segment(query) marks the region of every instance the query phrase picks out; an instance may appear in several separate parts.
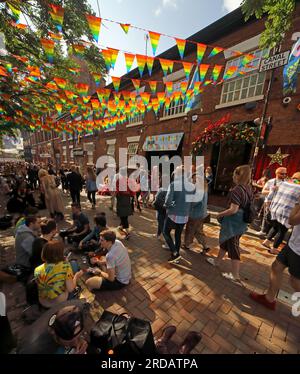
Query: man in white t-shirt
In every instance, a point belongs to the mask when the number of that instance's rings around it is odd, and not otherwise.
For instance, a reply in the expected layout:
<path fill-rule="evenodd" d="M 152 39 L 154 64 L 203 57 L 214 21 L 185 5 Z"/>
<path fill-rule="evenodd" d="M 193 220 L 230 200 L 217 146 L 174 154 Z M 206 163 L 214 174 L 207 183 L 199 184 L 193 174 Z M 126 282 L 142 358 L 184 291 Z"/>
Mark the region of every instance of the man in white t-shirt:
<path fill-rule="evenodd" d="M 91 290 L 118 290 L 128 285 L 131 279 L 131 264 L 127 249 L 118 239 L 117 241 L 115 232 L 107 230 L 101 233 L 100 237 L 101 247 L 108 251 L 104 262 L 97 258 L 92 258 L 91 261 L 94 265 L 106 266 L 105 271 L 95 268 L 94 272 L 97 276 L 88 279 L 86 283 L 87 287 Z"/>
<path fill-rule="evenodd" d="M 274 311 L 276 307 L 276 297 L 281 285 L 282 274 L 287 267 L 290 274 L 290 282 L 293 288 L 296 292 L 300 292 L 300 198 L 290 215 L 289 222 L 294 228 L 290 239 L 288 243 L 280 253 L 275 261 L 272 265 L 270 280 L 270 284 L 267 293 L 262 295 L 253 292 L 249 295 L 253 300 Z"/>

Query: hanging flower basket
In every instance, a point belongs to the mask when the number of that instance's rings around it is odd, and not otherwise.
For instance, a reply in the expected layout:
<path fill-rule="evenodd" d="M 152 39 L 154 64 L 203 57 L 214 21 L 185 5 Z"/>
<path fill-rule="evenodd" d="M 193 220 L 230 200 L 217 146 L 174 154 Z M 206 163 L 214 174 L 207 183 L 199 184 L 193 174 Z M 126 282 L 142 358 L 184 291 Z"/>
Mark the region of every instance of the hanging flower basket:
<path fill-rule="evenodd" d="M 196 139 L 192 144 L 193 148 L 192 154 L 199 155 L 203 153 L 209 146 L 219 142 L 223 142 L 227 143 L 239 141 L 244 142 L 250 143 L 255 143 L 257 139 L 258 133 L 258 128 L 251 122 L 245 122 L 241 123 L 221 123 L 212 124 L 205 129 Z"/>

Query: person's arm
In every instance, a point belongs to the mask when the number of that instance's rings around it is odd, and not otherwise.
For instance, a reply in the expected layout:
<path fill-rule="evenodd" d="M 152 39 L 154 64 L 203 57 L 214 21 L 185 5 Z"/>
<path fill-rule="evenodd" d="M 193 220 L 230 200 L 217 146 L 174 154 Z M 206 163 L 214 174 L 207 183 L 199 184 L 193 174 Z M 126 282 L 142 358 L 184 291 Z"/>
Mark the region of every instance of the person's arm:
<path fill-rule="evenodd" d="M 80 271 L 76 273 L 73 277 L 69 277 L 69 275 L 66 280 L 66 288 L 69 293 L 73 292 L 77 285 L 79 279 L 84 273 L 81 269 Z"/>
<path fill-rule="evenodd" d="M 289 223 L 291 226 L 295 226 L 300 225 L 300 198 L 299 201 L 295 206 L 292 211 L 289 218 Z"/>
<path fill-rule="evenodd" d="M 167 209 L 168 208 L 173 205 L 172 204 L 174 196 L 174 185 L 172 182 L 168 189 L 165 201 L 165 205 Z"/>
<path fill-rule="evenodd" d="M 84 225 L 84 229 L 79 233 L 74 233 L 73 236 L 79 236 L 89 231 L 90 227 L 88 223 Z"/>
<path fill-rule="evenodd" d="M 262 190 L 262 194 L 266 196 L 269 195 L 270 191 L 269 183 L 267 182 L 264 186 Z"/>
<path fill-rule="evenodd" d="M 239 205 L 232 203 L 231 202 L 230 208 L 222 212 L 220 212 L 217 216 L 217 218 L 220 218 L 233 215 L 237 213 L 239 209 Z"/>
<path fill-rule="evenodd" d="M 110 268 L 112 269 L 107 269 L 105 273 L 105 271 L 100 271 L 99 275 L 103 278 L 111 282 L 113 282 L 115 279 L 115 268 Z"/>
<path fill-rule="evenodd" d="M 93 231 L 90 232 L 80 243 L 80 245 L 85 243 L 91 240 L 96 236 L 95 229 L 94 227 Z"/>

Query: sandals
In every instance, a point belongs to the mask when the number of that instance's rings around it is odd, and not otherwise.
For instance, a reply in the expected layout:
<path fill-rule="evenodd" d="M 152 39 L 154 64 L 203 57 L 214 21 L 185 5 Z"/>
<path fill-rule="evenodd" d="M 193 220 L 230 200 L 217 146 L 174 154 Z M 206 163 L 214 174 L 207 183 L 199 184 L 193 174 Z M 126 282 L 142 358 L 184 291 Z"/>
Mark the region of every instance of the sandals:
<path fill-rule="evenodd" d="M 235 277 L 231 274 L 233 273 L 222 273 L 222 275 L 225 279 L 229 280 L 234 284 L 239 286 L 245 288 L 244 284 L 242 282 L 239 278 L 233 278 Z"/>

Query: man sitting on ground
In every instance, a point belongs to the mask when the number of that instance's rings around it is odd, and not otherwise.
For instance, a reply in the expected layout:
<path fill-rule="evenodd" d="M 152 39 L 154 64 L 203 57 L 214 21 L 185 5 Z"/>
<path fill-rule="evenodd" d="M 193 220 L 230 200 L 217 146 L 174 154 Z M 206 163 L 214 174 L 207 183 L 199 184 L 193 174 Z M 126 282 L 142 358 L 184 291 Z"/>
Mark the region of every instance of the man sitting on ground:
<path fill-rule="evenodd" d="M 107 229 L 106 224 L 107 224 L 106 220 L 106 216 L 104 212 L 99 214 L 95 215 L 94 220 L 95 225 L 93 230 L 79 243 L 79 249 L 81 249 L 85 251 L 95 251 L 99 249 L 100 247 L 100 233 Z"/>
<path fill-rule="evenodd" d="M 108 230 L 100 234 L 100 239 L 102 248 L 107 250 L 108 252 L 106 256 L 106 272 L 99 269 L 95 269 L 94 274 L 98 275 L 89 279 L 86 282 L 87 287 L 91 290 L 118 290 L 126 286 L 130 283 L 131 275 L 131 264 L 127 249 L 119 240 L 116 240 L 116 234 L 112 231 Z M 91 258 L 91 262 L 96 265 L 104 265 L 99 258 Z"/>
<path fill-rule="evenodd" d="M 80 204 L 76 203 L 72 203 L 71 208 L 72 206 L 72 212 L 73 226 L 65 231 L 60 232 L 60 235 L 64 240 L 66 236 L 68 238 L 68 242 L 73 243 L 79 243 L 90 233 L 90 229 L 89 220 L 88 218 L 81 210 Z"/>

